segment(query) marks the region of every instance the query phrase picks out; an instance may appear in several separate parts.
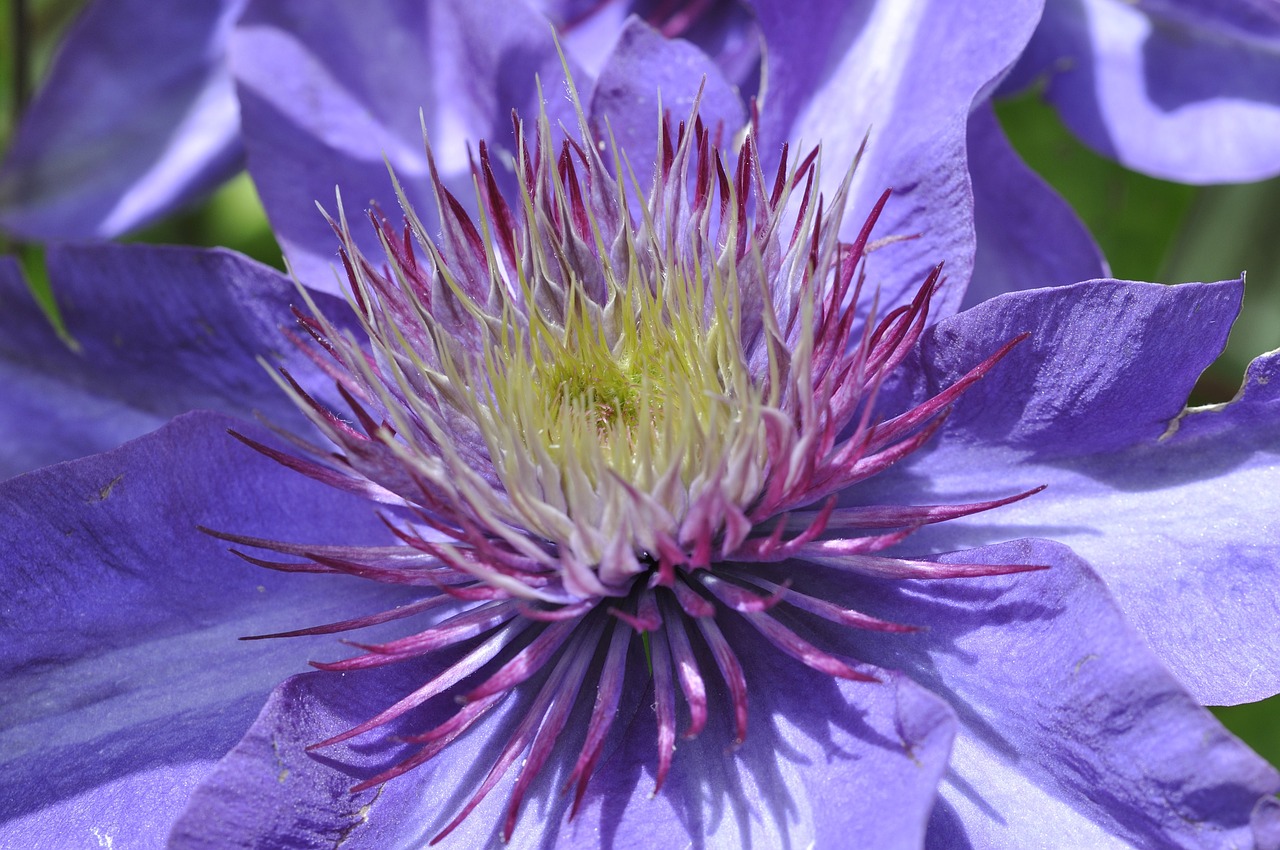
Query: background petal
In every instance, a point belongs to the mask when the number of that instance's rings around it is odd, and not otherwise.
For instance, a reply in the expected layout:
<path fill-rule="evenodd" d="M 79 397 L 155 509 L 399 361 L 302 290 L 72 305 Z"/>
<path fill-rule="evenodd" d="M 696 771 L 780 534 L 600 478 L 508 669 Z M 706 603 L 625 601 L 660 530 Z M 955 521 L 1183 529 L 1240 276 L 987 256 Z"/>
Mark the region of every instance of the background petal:
<path fill-rule="evenodd" d="M 597 75 L 630 15 L 637 15 L 668 38 L 679 38 L 697 47 L 710 58 L 733 85 L 744 87 L 753 95 L 759 84 L 760 38 L 753 14 L 745 1 L 727 0 L 679 4 L 644 0 L 531 0 L 531 4 L 551 20 L 566 52 L 574 56 L 592 76 Z"/>
<path fill-rule="evenodd" d="M 196 525 L 307 541 L 340 524 L 353 541 L 386 534 L 368 505 L 288 471 L 233 440 L 224 430 L 247 425 L 213 414 L 195 413 L 111 452 L 43 469 L 0 483 L 0 539 L 7 557 L 0 578 L 3 690 L 0 709 L 6 721 L 0 735 L 0 845 L 52 848 L 74 846 L 160 847 L 172 820 L 196 781 L 242 734 L 272 687 L 323 649 L 305 639 L 241 643 L 239 636 L 315 624 L 392 605 L 400 594 L 356 580 L 316 581 L 316 577 L 277 573 L 247 565 L 227 552 L 227 544 L 197 531 Z"/>
<path fill-rule="evenodd" d="M 280 328 L 295 324 L 289 307 L 301 300 L 292 281 L 274 270 L 229 251 L 133 245 L 50 246 L 46 261 L 64 321 L 77 346 L 73 349 L 58 337 L 29 293 L 16 262 L 0 259 L 0 379 L 5 385 L 5 403 L 0 409 L 0 477 L 113 447 L 157 427 L 174 415 L 196 408 L 216 409 L 250 418 L 257 411 L 282 424 L 300 425 L 305 422 L 257 358 L 286 367 L 310 387 L 322 388 L 330 382 L 285 337 Z M 319 304 L 336 316 L 347 307 L 323 296 Z"/>
<path fill-rule="evenodd" d="M 955 3 L 937 0 L 885 3 L 822 2 L 800 15 L 784 0 L 763 0 L 756 4 L 766 43 L 766 71 L 761 110 L 761 151 L 771 158 L 785 139 L 794 145 L 822 143 L 825 184 L 829 190 L 839 184 L 865 135 L 870 134 L 867 155 L 857 174 L 846 221 L 846 232 L 857 229 L 884 188 L 895 189 L 875 236 L 920 234 L 918 238 L 886 248 L 870 256 L 868 278 L 881 286 L 882 304 L 897 304 L 916 290 L 933 266 L 945 260 L 950 281 L 934 302 L 940 316 L 957 309 L 974 265 L 973 199 L 966 163 L 966 127 L 972 106 L 1016 59 L 1041 13 L 1042 1 Z"/>
<path fill-rule="evenodd" d="M 86 7 L 64 39 L 47 80 L 26 112 L 0 168 L 0 228 L 30 239 L 74 239 L 115 236 L 138 227 L 177 208 L 232 176 L 241 166 L 238 113 L 225 52 L 231 29 L 247 0 L 159 4 L 143 0 L 97 0 Z"/>
<path fill-rule="evenodd" d="M 1066 284 L 1108 276 L 1108 266 L 1087 228 L 1063 198 L 1023 162 L 1008 142 L 989 102 L 976 108 L 968 122 L 969 169 L 973 185 L 976 238 L 976 254 L 973 275 L 964 296 L 963 307 L 968 307 L 1003 293 Z"/>
<path fill-rule="evenodd" d="M 615 45 L 602 66 L 588 108 L 593 132 L 602 139 L 614 138 L 646 192 L 656 170 L 659 133 L 659 104 L 675 123 L 687 119 L 700 87 L 702 91 L 699 114 L 713 134 L 720 127 L 725 145 L 746 122 L 746 112 L 736 88 L 728 82 L 706 54 L 684 40 L 669 40 L 637 17 L 627 19 Z"/>
<path fill-rule="evenodd" d="M 888 584 L 859 596 L 875 615 L 928 626 L 916 635 L 868 634 L 868 661 L 895 667 L 952 703 L 959 717 L 960 733 L 930 826 L 928 846 L 941 848 L 1084 847 L 1091 848 L 1253 846 L 1250 818 L 1256 804 L 1280 788 L 1280 774 L 1229 733 L 1174 678 L 1128 624 L 1098 576 L 1067 548 L 1047 541 L 1023 540 L 943 558 L 968 562 L 1044 564 L 1049 570 L 994 578 Z"/>
<path fill-rule="evenodd" d="M 1042 77 L 1047 80 L 1046 98 L 1056 106 L 1066 124 L 1089 146 L 1133 169 L 1175 181 L 1193 183 L 1246 182 L 1280 173 L 1280 57 L 1280 9 L 1273 4 L 1241 0 L 1177 2 L 1159 0 L 1131 3 L 1118 0 L 1048 0 L 1043 20 L 1006 87 L 1014 90 Z"/>
<path fill-rule="evenodd" d="M 558 119 L 572 127 L 572 114 L 561 89 L 563 73 L 548 21 L 522 3 L 493 0 L 375 0 L 354 6 L 338 0 L 272 0 L 250 3 L 232 40 L 231 53 L 242 113 L 249 168 L 276 235 L 295 273 L 309 286 L 336 292 L 337 238 L 316 208 L 317 201 L 336 216 L 334 187 L 341 188 L 358 244 L 373 257 L 382 253 L 372 228 L 359 221 L 361 211 L 377 204 L 395 224 L 401 218 L 387 167 L 393 167 L 430 234 L 436 231 L 436 205 L 429 185 L 421 119 L 425 120 L 443 181 L 465 206 L 475 206 L 468 154 L 479 140 L 489 140 L 500 176 L 510 182 L 506 159 L 513 146 L 512 108 L 531 121 L 539 108 L 535 76 L 540 74 L 553 127 Z"/>
<path fill-rule="evenodd" d="M 1046 491 L 997 511 L 920 532 L 910 544 L 915 548 L 950 549 L 1033 533 L 1069 544 L 1104 577 L 1128 618 L 1197 698 L 1208 705 L 1253 701 L 1280 692 L 1280 672 L 1274 662 L 1280 649 L 1280 574 L 1280 525 L 1274 494 L 1280 493 L 1280 429 L 1276 425 L 1276 354 L 1261 357 L 1250 369 L 1245 393 L 1232 404 L 1178 414 L 1195 376 L 1217 353 L 1239 296 L 1238 283 L 1168 287 L 1095 282 L 1065 289 L 1007 295 L 939 324 L 932 336 L 924 372 L 930 385 L 944 385 L 1016 329 L 1034 334 L 961 400 L 936 447 L 859 492 L 859 498 L 958 501 L 995 497 L 1048 483 Z"/>

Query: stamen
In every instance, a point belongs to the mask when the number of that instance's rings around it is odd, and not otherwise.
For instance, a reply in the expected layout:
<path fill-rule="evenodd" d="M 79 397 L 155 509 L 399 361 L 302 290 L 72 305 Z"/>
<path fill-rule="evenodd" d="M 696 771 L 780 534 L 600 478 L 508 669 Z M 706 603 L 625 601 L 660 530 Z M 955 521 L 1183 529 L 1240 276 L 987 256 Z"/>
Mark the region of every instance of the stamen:
<path fill-rule="evenodd" d="M 510 838 L 524 797 L 548 760 L 561 760 L 576 814 L 612 735 L 623 691 L 651 686 L 657 727 L 655 794 L 673 766 L 679 703 L 689 712 L 686 739 L 704 733 L 711 709 L 730 713 L 735 746 L 750 732 L 751 649 L 731 645 L 722 626 L 736 617 L 751 625 L 755 641 L 825 675 L 871 684 L 880 677 L 856 661 L 859 634 L 867 630 L 910 636 L 917 626 L 889 622 L 820 597 L 807 572 L 823 567 L 828 579 L 952 579 L 1040 570 L 1040 565 L 957 563 L 892 556 L 893 548 L 919 527 L 1002 507 L 1040 490 L 957 504 L 839 507 L 837 496 L 909 458 L 943 429 L 950 406 L 1025 337 L 1017 336 L 925 402 L 886 418 L 878 394 L 920 343 L 943 274 L 936 266 L 910 303 L 880 312 L 877 294 L 864 295 L 867 253 L 899 237 L 870 241 L 891 193 L 880 196 L 852 243 L 839 241 L 853 170 L 830 197 L 821 194 L 818 149 L 793 158 L 784 146 L 772 180 L 750 134 L 736 152 L 720 150 L 694 109 L 685 122 L 663 119 L 652 186 L 645 192 L 615 149 L 610 171 L 579 109 L 579 139 L 560 139 L 543 114 L 531 128 L 515 119 L 517 196 L 502 197 L 489 148 L 481 141 L 473 168 L 477 218 L 445 187 L 429 154 L 429 176 L 439 213 L 439 236 L 433 238 L 405 201 L 404 229 L 370 213 L 386 258 L 372 261 L 358 249 L 340 205 L 334 227 L 361 341 L 311 307 L 291 337 L 335 384 L 349 416 L 330 411 L 287 372 L 276 379 L 332 447 L 281 434 L 298 455 L 237 435 L 242 442 L 306 476 L 382 505 L 388 545 L 357 547 L 279 541 L 224 532 L 208 532 L 235 545 L 296 560 L 271 560 L 232 550 L 252 563 L 280 571 L 340 574 L 420 589 L 423 597 L 397 609 L 251 639 L 339 633 L 435 612 L 431 626 L 384 643 L 351 643 L 361 654 L 313 666 L 331 672 L 381 667 L 459 646 L 462 657 L 369 719 L 314 745 L 322 748 L 382 731 L 428 701 L 459 693 L 449 717 L 431 730 L 396 735 L 412 754 L 352 790 L 374 788 L 435 757 L 498 705 L 520 693 L 522 715 L 467 800 L 432 839 L 448 836 L 523 758 L 499 831 Z M 791 628 L 809 618 L 848 628 L 848 641 L 827 652 Z M 567 724 L 578 705 L 590 715 L 580 735 Z M 648 669 L 627 656 L 644 648 Z"/>

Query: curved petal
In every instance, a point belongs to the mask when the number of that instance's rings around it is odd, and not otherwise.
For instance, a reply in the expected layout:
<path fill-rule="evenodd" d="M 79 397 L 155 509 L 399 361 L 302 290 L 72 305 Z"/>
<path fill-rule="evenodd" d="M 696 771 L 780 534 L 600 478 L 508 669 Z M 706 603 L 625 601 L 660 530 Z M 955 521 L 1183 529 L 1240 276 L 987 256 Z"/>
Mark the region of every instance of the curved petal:
<path fill-rule="evenodd" d="M 1185 691 L 1127 623 L 1099 577 L 1067 548 L 1047 541 L 1024 540 L 955 555 L 967 562 L 1045 564 L 1048 570 L 994 578 L 888 587 L 870 594 L 872 612 L 896 621 L 927 623 L 928 629 L 911 636 L 868 635 L 870 661 L 901 666 L 908 675 L 953 703 L 959 716 L 960 733 L 929 832 L 929 846 L 987 848 L 1052 846 L 1103 848 L 1253 846 L 1251 815 L 1256 805 L 1280 789 L 1280 774 L 1233 736 Z"/>
<path fill-rule="evenodd" d="M 157 4 L 143 0 L 98 0 L 87 6 L 65 38 L 48 79 L 24 117 L 0 169 L 0 227 L 27 238 L 44 240 L 110 237 L 135 229 L 195 198 L 233 175 L 242 165 L 237 108 L 225 55 L 227 41 L 246 0 Z"/>
<path fill-rule="evenodd" d="M 900 676 L 885 685 L 838 684 L 787 659 L 744 629 L 729 635 L 757 686 L 751 691 L 751 725 L 743 747 L 726 750 L 733 733 L 727 704 L 714 705 L 710 724 L 697 739 L 681 742 L 668 781 L 657 797 L 652 796 L 656 730 L 644 682 L 621 704 L 630 706 L 574 820 L 564 823 L 569 796 L 559 793 L 579 742 L 569 734 L 545 775 L 533 785 L 509 846 L 520 848 L 620 846 L 828 846 L 852 841 L 857 847 L 918 848 L 949 748 L 952 714 L 937 700 Z M 354 797 L 346 789 L 386 757 L 387 744 L 402 728 L 388 730 L 383 743 L 310 756 L 302 749 L 371 715 L 431 673 L 402 665 L 357 678 L 311 674 L 293 679 L 278 690 L 244 740 L 196 792 L 174 835 L 176 848 L 244 848 L 273 844 L 308 847 L 342 835 L 345 848 L 376 848 L 425 844 L 448 821 L 483 775 L 522 705 L 502 704 L 496 714 L 422 766 L 375 791 Z M 495 844 L 512 778 L 508 777 L 439 847 L 470 848 Z M 457 707 L 450 703 L 421 713 L 411 725 L 427 729 Z"/>
<path fill-rule="evenodd" d="M 1168 287 L 1096 282 L 1060 290 L 1007 295 L 940 324 L 932 336 L 933 353 L 924 369 L 928 383 L 946 383 L 967 360 L 974 363 L 1014 329 L 1032 331 L 1034 335 L 960 401 L 937 446 L 871 486 L 860 498 L 900 497 L 965 500 L 1050 485 L 1031 499 L 919 533 L 912 546 L 949 549 L 1028 533 L 1066 542 L 1104 577 L 1128 618 L 1197 698 L 1210 705 L 1252 701 L 1280 692 L 1280 674 L 1274 662 L 1280 647 L 1280 576 L 1275 569 L 1280 531 L 1274 493 L 1280 492 L 1280 430 L 1276 424 L 1276 354 L 1261 358 L 1251 367 L 1245 393 L 1233 404 L 1179 414 L 1194 378 L 1220 349 L 1240 292 L 1238 283 Z"/>
<path fill-rule="evenodd" d="M 246 424 L 199 412 L 107 453 L 47 468 L 0 483 L 0 534 L 5 554 L 0 590 L 3 600 L 0 712 L 7 719 L 0 734 L 0 844 L 7 846 L 158 846 L 194 784 L 241 735 L 272 686 L 322 648 L 308 640 L 240 642 L 237 637 L 394 605 L 399 594 L 368 583 L 275 573 L 246 565 L 226 551 L 226 544 L 197 531 L 196 524 L 244 532 L 313 538 L 339 524 L 356 540 L 386 533 L 366 504 L 309 481 L 246 449 L 224 432 Z"/>
<path fill-rule="evenodd" d="M 5 404 L 0 406 L 0 477 L 110 448 L 161 425 L 171 416 L 196 408 L 210 408 L 249 417 L 258 411 L 283 424 L 304 421 L 257 358 L 285 367 L 315 387 L 328 385 L 318 369 L 285 338 L 280 329 L 294 322 L 289 307 L 300 299 L 292 282 L 274 270 L 229 251 L 133 245 L 51 246 L 47 255 L 49 272 L 74 348 L 60 340 L 32 298 L 14 261 L 0 261 L 0 379 L 5 385 Z"/>
<path fill-rule="evenodd" d="M 975 226 L 977 233 L 975 266 L 963 303 L 966 308 L 1003 293 L 1066 284 L 1108 276 L 1109 271 L 1100 249 L 1072 208 L 1019 157 L 1003 134 L 989 102 L 975 109 L 968 123 L 969 167 L 973 183 Z"/>
<path fill-rule="evenodd" d="M 692 3 L 654 3 L 643 0 L 530 0 L 531 4 L 551 20 L 566 51 L 575 57 L 592 76 L 597 75 L 630 16 L 637 15 L 668 38 L 679 38 L 697 47 L 712 61 L 731 84 L 744 88 L 746 95 L 754 94 L 759 81 L 760 43 L 759 33 L 748 4 L 739 0 L 702 0 Z"/>
<path fill-rule="evenodd" d="M 658 162 L 659 106 L 677 122 L 687 117 L 701 88 L 700 116 L 714 134 L 717 127 L 726 141 L 745 124 L 746 113 L 738 93 L 706 55 L 683 40 L 669 40 L 634 16 L 625 23 L 615 45 L 602 66 L 590 102 L 589 111 L 593 132 L 605 140 L 612 135 L 641 185 L 647 189 Z"/>
<path fill-rule="evenodd" d="M 509 153 L 513 145 L 512 108 L 529 118 L 539 107 L 535 76 L 541 77 L 551 118 L 573 126 L 573 116 L 560 88 L 563 72 L 548 22 L 521 2 L 458 0 L 423 4 L 420 0 L 381 0 L 354 5 L 336 0 L 274 0 L 250 4 L 232 40 L 231 57 L 240 100 L 249 168 L 277 236 L 295 273 L 310 287 L 337 292 L 335 272 L 338 242 L 316 207 L 317 201 L 334 214 L 335 183 L 353 215 L 375 204 L 395 221 L 399 204 L 386 169 L 394 169 L 429 233 L 435 230 L 435 202 L 429 185 L 422 121 L 430 135 L 443 182 L 465 206 L 475 205 L 467 146 L 487 139 L 498 154 Z M 372 254 L 380 251 L 372 228 L 354 227 L 357 243 Z"/>
<path fill-rule="evenodd" d="M 1043 459 L 1105 452 L 1159 439 L 1182 409 L 1199 373 L 1221 352 L 1240 305 L 1243 281 L 1171 286 L 1100 279 L 1064 287 L 1015 293 L 991 300 L 942 323 L 922 340 L 919 353 L 924 366 L 920 391 L 931 393 L 954 382 L 977 362 L 1023 332 L 1032 335 L 961 398 L 944 430 L 957 441 L 1013 447 Z"/>
<path fill-rule="evenodd" d="M 61 366 L 50 372 L 43 364 L 66 359 L 79 366 L 74 354 L 58 336 L 33 297 L 18 263 L 12 257 L 0 257 L 0 382 L 5 388 L 5 401 L 0 407 L 0 479 L 73 457 L 93 453 L 158 427 L 164 420 L 148 412 L 133 410 L 66 383 Z"/>
<path fill-rule="evenodd" d="M 1261 800 L 1255 808 L 1252 820 L 1257 850 L 1277 850 L 1280 846 L 1280 800 L 1271 798 Z"/>
<path fill-rule="evenodd" d="M 896 191 L 880 220 L 876 235 L 920 235 L 877 252 L 870 257 L 868 277 L 881 285 L 882 305 L 893 306 L 908 298 L 937 263 L 946 261 L 950 282 L 934 300 L 939 316 L 956 311 L 973 268 L 972 196 L 966 161 L 966 125 L 973 104 L 1015 60 L 1040 15 L 1042 1 L 954 3 L 943 0 L 854 4 L 831 2 L 800 15 L 783 0 L 766 0 L 756 3 L 766 43 L 766 69 L 760 126 L 762 155 L 773 157 L 783 141 L 823 144 L 824 175 L 828 189 L 838 185 L 866 134 L 870 133 L 867 153 L 855 178 L 845 225 L 854 229 L 886 187 Z"/>
<path fill-rule="evenodd" d="M 1177 2 L 1159 0 L 1131 3 L 1114 0 L 1049 0 L 1041 24 L 1008 84 L 1013 88 L 1047 76 L 1046 97 L 1056 106 L 1068 126 L 1090 146 L 1136 170 L 1182 183 L 1250 182 L 1280 173 L 1280 147 L 1273 141 L 1280 136 L 1280 10 L 1273 4 L 1240 0 Z"/>

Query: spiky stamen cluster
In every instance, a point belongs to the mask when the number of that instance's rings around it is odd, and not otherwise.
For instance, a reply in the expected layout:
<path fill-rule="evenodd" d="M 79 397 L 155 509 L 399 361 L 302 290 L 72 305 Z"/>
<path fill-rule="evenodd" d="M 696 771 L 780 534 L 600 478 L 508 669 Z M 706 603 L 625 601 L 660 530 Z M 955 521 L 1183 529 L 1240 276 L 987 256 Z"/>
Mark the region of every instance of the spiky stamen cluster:
<path fill-rule="evenodd" d="M 861 323 L 857 320 L 869 234 L 888 192 L 849 245 L 837 239 L 849 178 L 828 205 L 819 192 L 817 149 L 767 179 L 750 136 L 730 169 L 700 121 L 665 127 L 651 192 L 607 169 L 580 117 L 581 140 L 556 145 L 544 115 L 531 140 L 517 119 L 519 197 L 507 203 L 484 144 L 473 169 L 481 217 L 474 224 L 431 168 L 443 232 L 433 239 L 410 210 L 403 235 L 374 214 L 387 261 L 381 269 L 357 250 L 345 217 L 336 222 L 354 309 L 365 335 L 359 340 L 319 314 L 298 319 L 320 349 L 312 352 L 352 410 L 355 426 L 331 413 L 285 376 L 286 388 L 339 452 L 292 440 L 312 458 L 294 456 L 243 438 L 265 453 L 322 481 L 393 506 L 389 524 L 401 544 L 377 548 L 305 545 L 222 534 L 228 540 L 305 560 L 282 563 L 244 556 L 274 569 L 348 574 L 423 588 L 423 600 L 386 613 L 287 634 L 330 633 L 431 612 L 433 625 L 320 669 L 346 671 L 386 665 L 468 642 L 471 651 L 430 681 L 368 721 L 316 746 L 328 746 L 378 728 L 431 699 L 461 689 L 460 707 L 445 723 L 408 738 L 417 752 L 356 790 L 386 782 L 433 757 L 520 687 L 534 689 L 528 712 L 469 801 L 437 838 L 456 827 L 523 754 L 502 834 L 510 837 L 522 797 L 550 755 L 573 707 L 596 691 L 581 749 L 569 775 L 575 810 L 606 742 L 627 677 L 652 677 L 658 728 L 656 784 L 660 789 L 672 762 L 681 696 L 692 737 L 707 723 L 709 678 L 725 682 L 738 741 L 747 734 L 747 672 L 720 628 L 721 617 L 741 617 L 784 653 L 830 676 L 874 682 L 871 671 L 811 645 L 774 614 L 786 609 L 862 630 L 911 630 L 797 591 L 788 578 L 817 564 L 866 576 L 921 579 L 988 575 L 1032 568 L 1026 565 L 946 564 L 879 554 L 921 525 L 987 510 L 1025 496 L 961 505 L 837 507 L 835 495 L 899 461 L 931 438 L 950 403 L 1005 355 L 1015 339 L 929 401 L 884 422 L 873 419 L 872 400 L 920 337 L 941 272 L 935 268 L 911 303 Z M 649 669 L 633 655 L 643 638 Z"/>

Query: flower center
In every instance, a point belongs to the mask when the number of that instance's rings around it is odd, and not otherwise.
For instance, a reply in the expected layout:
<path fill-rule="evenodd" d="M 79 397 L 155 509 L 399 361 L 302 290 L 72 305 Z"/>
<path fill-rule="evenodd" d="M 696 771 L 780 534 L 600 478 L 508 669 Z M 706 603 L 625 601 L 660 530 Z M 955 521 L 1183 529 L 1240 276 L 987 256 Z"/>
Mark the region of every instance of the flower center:
<path fill-rule="evenodd" d="M 757 425 L 760 394 L 748 377 L 731 323 L 724 286 L 718 281 L 709 297 L 667 274 L 658 286 L 608 280 L 613 299 L 606 305 L 593 304 L 576 280 L 570 287 L 563 325 L 536 311 L 523 322 L 511 315 L 501 341 L 488 349 L 485 363 L 490 396 L 477 400 L 491 409 L 483 423 L 494 457 L 521 457 L 520 465 L 505 466 L 504 483 L 508 490 L 528 487 L 528 462 L 535 464 L 537 480 L 560 479 L 568 518 L 596 522 L 600 503 L 617 500 L 609 491 L 630 486 L 652 495 L 662 480 L 678 481 L 682 489 L 658 500 L 676 522 L 683 514 L 687 490 L 724 443 L 726 434 Z M 591 490 L 575 499 L 575 486 L 584 480 Z M 758 466 L 764 459 L 759 451 L 748 461 Z"/>
<path fill-rule="evenodd" d="M 522 718 L 473 796 L 439 834 L 453 830 L 526 752 L 501 834 L 510 838 L 528 784 L 557 749 L 574 706 L 590 700 L 592 713 L 568 779 L 577 802 L 604 751 L 628 676 L 651 680 L 658 733 L 655 780 L 660 789 L 674 757 L 679 699 L 687 709 L 689 737 L 706 727 L 710 693 L 726 693 L 737 741 L 747 735 L 747 671 L 717 622 L 740 617 L 770 645 L 824 675 L 876 682 L 875 672 L 810 643 L 787 624 L 807 616 L 859 630 L 912 631 L 820 597 L 856 577 L 934 579 L 1018 572 L 1033 566 L 941 563 L 879 554 L 921 525 L 988 510 L 1030 494 L 971 504 L 837 507 L 836 495 L 887 469 L 928 441 L 949 405 L 1017 343 L 1012 340 L 937 395 L 895 416 L 877 417 L 876 394 L 922 335 L 941 269 L 934 270 L 912 302 L 861 322 L 857 311 L 869 235 L 887 192 L 851 244 L 838 239 L 848 179 L 827 205 L 818 191 L 817 150 L 793 165 L 783 148 L 775 178 L 767 181 L 750 137 L 729 169 L 700 122 L 665 127 L 652 190 L 637 211 L 619 173 L 609 174 L 582 119 L 582 140 L 556 149 L 544 114 L 532 149 L 519 137 L 520 216 L 499 192 L 484 145 L 474 174 L 481 214 L 478 229 L 431 169 L 444 233 L 432 238 L 410 209 L 403 239 L 374 215 L 387 256 L 384 268 L 362 256 L 342 218 L 343 257 L 367 346 L 321 315 L 300 321 L 333 361 L 326 364 L 360 427 L 339 418 L 286 380 L 286 388 L 339 451 L 308 460 L 257 446 L 298 470 L 392 506 L 387 520 L 401 545 L 370 548 L 304 545 L 222 534 L 225 539 L 310 560 L 265 566 L 345 574 L 424 589 L 421 600 L 381 614 L 290 634 L 331 633 L 431 612 L 433 620 L 419 631 L 321 669 L 351 671 L 393 663 L 469 642 L 460 660 L 368 721 L 317 745 L 330 746 L 392 723 L 428 700 L 451 694 L 459 708 L 438 727 L 400 739 L 421 749 L 353 789 L 363 791 L 427 761 L 516 691 L 531 693 Z"/>

